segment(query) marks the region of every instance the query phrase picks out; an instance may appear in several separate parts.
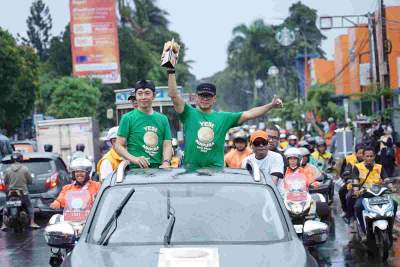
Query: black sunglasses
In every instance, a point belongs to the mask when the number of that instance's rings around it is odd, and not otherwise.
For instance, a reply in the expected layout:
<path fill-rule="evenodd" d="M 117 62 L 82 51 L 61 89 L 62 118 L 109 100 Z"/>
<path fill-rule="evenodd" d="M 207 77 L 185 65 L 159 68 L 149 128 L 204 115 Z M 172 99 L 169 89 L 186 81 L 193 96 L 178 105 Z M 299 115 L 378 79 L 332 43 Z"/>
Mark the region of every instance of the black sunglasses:
<path fill-rule="evenodd" d="M 261 146 L 267 146 L 268 144 L 268 142 L 266 141 L 257 141 L 252 144 L 256 147 L 263 145 Z"/>

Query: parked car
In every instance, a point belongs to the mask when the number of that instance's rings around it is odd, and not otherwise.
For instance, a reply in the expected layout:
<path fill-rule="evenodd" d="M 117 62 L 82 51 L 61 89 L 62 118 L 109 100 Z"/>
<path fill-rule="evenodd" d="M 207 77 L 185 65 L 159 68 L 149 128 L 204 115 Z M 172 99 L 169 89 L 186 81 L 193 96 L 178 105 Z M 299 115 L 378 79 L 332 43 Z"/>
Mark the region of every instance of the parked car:
<path fill-rule="evenodd" d="M 71 183 L 71 178 L 63 161 L 57 154 L 44 152 L 36 152 L 32 153 L 22 153 L 23 157 L 23 161 L 22 164 L 26 166 L 30 171 L 34 182 L 28 187 L 32 204 L 36 211 L 43 212 L 53 212 L 53 210 L 49 208 L 50 203 L 57 197 L 64 185 Z M 2 159 L 0 166 L 0 185 L 5 183 L 3 180 L 4 176 L 4 171 L 12 164 L 10 156 L 7 156 Z M 5 190 L 4 186 L 0 186 L 1 191 L 0 194 L 0 208 L 3 208 L 5 201 Z"/>
<path fill-rule="evenodd" d="M 297 236 L 288 213 L 277 189 L 273 183 L 268 181 L 260 171 L 251 171 L 252 175 L 246 170 L 231 169 L 188 172 L 183 169 L 164 170 L 160 169 L 136 169 L 124 172 L 125 161 L 112 176 L 104 181 L 83 230 L 78 238 L 72 225 L 63 222 L 46 227 L 46 239 L 49 246 L 65 250 L 63 266 L 138 266 L 142 267 L 165 266 L 209 266 L 232 267 L 297 266 L 318 266 L 315 261 L 305 248 L 302 242 Z M 318 233 L 318 228 L 304 229 L 307 234 Z"/>
<path fill-rule="evenodd" d="M 14 151 L 18 151 L 26 153 L 35 152 L 37 152 L 37 145 L 35 141 L 27 140 L 19 140 L 17 141 L 13 141 L 11 142 L 11 146 L 12 146 Z"/>

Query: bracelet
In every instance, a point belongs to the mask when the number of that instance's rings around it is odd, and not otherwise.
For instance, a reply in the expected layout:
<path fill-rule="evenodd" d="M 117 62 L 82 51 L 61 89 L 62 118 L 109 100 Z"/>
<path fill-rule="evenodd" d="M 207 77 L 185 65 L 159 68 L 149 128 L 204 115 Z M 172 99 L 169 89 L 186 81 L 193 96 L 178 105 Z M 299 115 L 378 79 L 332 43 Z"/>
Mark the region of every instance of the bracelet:
<path fill-rule="evenodd" d="M 168 69 L 167 72 L 169 74 L 175 74 L 175 69 Z"/>
<path fill-rule="evenodd" d="M 164 161 L 163 159 L 163 164 L 164 162 L 168 163 L 171 161 L 167 159 L 165 159 Z"/>

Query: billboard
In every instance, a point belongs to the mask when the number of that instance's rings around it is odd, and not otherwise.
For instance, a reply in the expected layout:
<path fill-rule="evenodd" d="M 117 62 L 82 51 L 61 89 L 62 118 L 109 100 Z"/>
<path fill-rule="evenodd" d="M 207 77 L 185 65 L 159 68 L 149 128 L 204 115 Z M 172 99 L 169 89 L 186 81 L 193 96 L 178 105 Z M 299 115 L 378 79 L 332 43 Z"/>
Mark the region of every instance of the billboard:
<path fill-rule="evenodd" d="M 118 35 L 118 30 L 116 20 L 115 0 L 70 0 L 70 22 L 73 75 L 77 77 L 89 77 L 101 79 L 103 83 L 120 83 L 121 79 L 119 58 Z"/>

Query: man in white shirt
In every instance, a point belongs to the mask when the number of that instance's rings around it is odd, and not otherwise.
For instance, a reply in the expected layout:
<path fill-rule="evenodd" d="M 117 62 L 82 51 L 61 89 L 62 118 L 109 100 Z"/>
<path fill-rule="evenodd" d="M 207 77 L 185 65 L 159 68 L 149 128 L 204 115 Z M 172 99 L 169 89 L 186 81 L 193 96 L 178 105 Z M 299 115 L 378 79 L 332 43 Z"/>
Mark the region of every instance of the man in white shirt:
<path fill-rule="evenodd" d="M 267 179 L 271 179 L 276 185 L 279 179 L 283 179 L 284 168 L 284 164 L 281 154 L 268 150 L 268 134 L 264 131 L 258 130 L 253 133 L 250 138 L 250 144 L 252 148 L 254 153 L 246 157 L 242 162 L 242 168 L 245 168 L 248 161 L 255 161 L 258 165 L 265 175 Z"/>

